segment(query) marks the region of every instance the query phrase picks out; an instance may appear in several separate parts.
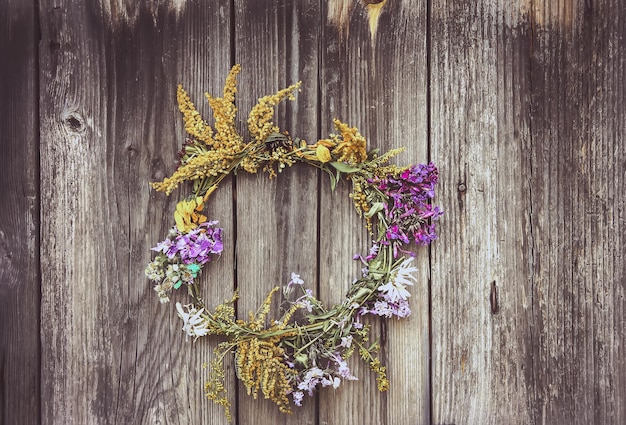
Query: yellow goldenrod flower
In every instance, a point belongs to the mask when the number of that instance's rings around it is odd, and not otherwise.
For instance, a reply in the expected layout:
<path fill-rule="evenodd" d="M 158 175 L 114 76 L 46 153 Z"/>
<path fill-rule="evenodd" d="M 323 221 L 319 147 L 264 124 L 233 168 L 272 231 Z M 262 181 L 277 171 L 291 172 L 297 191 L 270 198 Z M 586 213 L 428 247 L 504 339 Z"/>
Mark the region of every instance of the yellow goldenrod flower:
<path fill-rule="evenodd" d="M 223 99 L 231 103 L 233 103 L 235 99 L 235 94 L 237 93 L 237 89 L 236 84 L 237 84 L 236 77 L 241 71 L 241 65 L 236 63 L 231 69 L 226 79 L 223 91 Z"/>
<path fill-rule="evenodd" d="M 293 390 L 292 382 L 294 381 L 295 371 L 284 362 L 285 350 L 275 344 L 279 341 L 275 338 L 263 340 L 252 338 L 248 340 L 242 340 L 238 343 L 235 355 L 235 363 L 237 376 L 243 383 L 249 395 L 256 399 L 260 390 L 265 398 L 275 402 L 282 413 L 291 413 L 290 403 L 287 397 Z"/>
<path fill-rule="evenodd" d="M 214 121 L 214 127 L 216 131 L 214 148 L 230 155 L 236 154 L 242 150 L 244 145 L 242 136 L 237 131 L 235 122 L 237 110 L 234 104 L 235 95 L 237 91 L 236 84 L 236 77 L 241 70 L 241 66 L 237 64 L 230 71 L 225 83 L 222 98 L 217 98 L 205 93 L 209 104 L 213 111 Z"/>
<path fill-rule="evenodd" d="M 191 181 L 211 176 L 216 176 L 221 173 L 224 174 L 228 173 L 228 165 L 232 160 L 232 156 L 228 156 L 224 152 L 218 151 L 210 150 L 188 160 L 186 164 L 178 168 L 170 177 L 166 177 L 163 181 L 150 183 L 155 190 L 164 192 L 168 195 L 181 183 L 185 181 Z"/>
<path fill-rule="evenodd" d="M 195 106 L 191 101 L 189 96 L 186 91 L 182 88 L 182 85 L 178 85 L 177 98 L 179 109 L 183 115 L 183 120 L 185 124 L 185 131 L 192 136 L 210 146 L 213 142 L 212 136 L 213 132 L 210 126 L 205 121 L 197 110 Z"/>
<path fill-rule="evenodd" d="M 343 139 L 332 152 L 332 153 L 338 157 L 338 161 L 354 164 L 363 162 L 367 160 L 366 139 L 361 135 L 356 127 L 350 127 L 346 124 L 336 119 L 334 121 L 336 127 L 340 132 Z"/>
<path fill-rule="evenodd" d="M 299 82 L 271 95 L 265 96 L 259 99 L 257 104 L 251 109 L 248 120 L 248 127 L 250 134 L 252 134 L 257 142 L 264 142 L 271 133 L 280 133 L 279 127 L 271 121 L 274 113 L 274 107 L 283 100 L 287 98 L 293 101 L 295 91 L 299 90 L 301 83 Z"/>
<path fill-rule="evenodd" d="M 198 213 L 203 210 L 204 205 L 202 197 L 198 197 L 189 201 L 182 200 L 177 204 L 174 216 L 176 222 L 176 226 L 181 233 L 186 233 L 195 228 L 200 224 L 206 222 L 207 217 Z"/>

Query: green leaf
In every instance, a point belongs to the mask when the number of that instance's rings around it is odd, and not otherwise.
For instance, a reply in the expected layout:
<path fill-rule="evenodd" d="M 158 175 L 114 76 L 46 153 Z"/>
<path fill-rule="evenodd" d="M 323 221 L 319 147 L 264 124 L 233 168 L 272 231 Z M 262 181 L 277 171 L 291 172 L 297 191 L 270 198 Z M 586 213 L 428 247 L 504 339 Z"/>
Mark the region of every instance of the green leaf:
<path fill-rule="evenodd" d="M 310 320 L 317 322 L 323 321 L 328 319 L 336 315 L 338 313 L 334 310 L 332 310 L 325 312 L 325 313 L 310 317 Z"/>
<path fill-rule="evenodd" d="M 266 138 L 265 142 L 268 143 L 268 142 L 283 141 L 288 140 L 288 137 L 285 135 L 280 133 L 274 132 L 273 132 Z"/>
<path fill-rule="evenodd" d="M 337 179 L 332 171 L 325 167 L 322 169 L 329 174 L 330 179 L 331 191 L 334 191 L 336 187 L 337 183 Z"/>
<path fill-rule="evenodd" d="M 363 287 L 358 290 L 356 294 L 351 298 L 354 300 L 358 300 L 362 299 L 364 300 L 368 298 L 369 296 L 373 291 L 369 288 Z"/>
<path fill-rule="evenodd" d="M 359 167 L 349 166 L 351 165 L 341 162 L 331 162 L 330 164 L 337 170 L 340 172 L 347 173 L 352 173 L 357 172 L 361 170 L 361 168 Z"/>
<path fill-rule="evenodd" d="M 375 214 L 383 210 L 385 205 L 381 202 L 376 202 L 374 203 L 373 203 L 370 209 L 365 215 L 365 217 L 370 218 Z"/>
<path fill-rule="evenodd" d="M 371 344 L 369 348 L 367 348 L 368 352 L 372 353 L 373 352 L 375 353 L 379 351 L 380 347 L 380 339 L 377 339 Z"/>

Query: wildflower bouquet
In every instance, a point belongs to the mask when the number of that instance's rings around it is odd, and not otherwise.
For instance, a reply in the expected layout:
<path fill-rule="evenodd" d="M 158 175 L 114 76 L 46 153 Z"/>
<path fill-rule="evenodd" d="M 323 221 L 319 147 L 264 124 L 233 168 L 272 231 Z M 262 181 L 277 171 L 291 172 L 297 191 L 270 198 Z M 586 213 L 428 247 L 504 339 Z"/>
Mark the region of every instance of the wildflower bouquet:
<path fill-rule="evenodd" d="M 222 98 L 206 97 L 214 113 L 214 127 L 210 127 L 200 115 L 182 87 L 178 87 L 177 99 L 189 137 L 180 151 L 178 169 L 169 177 L 151 186 L 169 195 L 182 182 L 192 182 L 192 194 L 177 204 L 174 214 L 175 225 L 164 240 L 151 249 L 158 254 L 145 270 L 160 301 L 169 302 L 170 292 L 184 286 L 192 300 L 187 304 L 176 303 L 177 312 L 183 322 L 183 332 L 196 339 L 210 335 L 221 335 L 224 339 L 216 348 L 205 387 L 207 397 L 225 407 L 228 418 L 230 413 L 224 378 L 223 357 L 234 352 L 237 377 L 243 382 L 249 394 L 256 398 L 259 393 L 276 403 L 281 412 L 290 413 L 293 405 L 300 406 L 305 395 L 312 396 L 318 388 L 339 386 L 342 380 L 354 380 L 346 361 L 356 351 L 377 375 L 378 390 L 385 391 L 389 385 L 385 369 L 377 356 L 378 345 L 369 343 L 370 327 L 361 319 L 366 315 L 403 318 L 411 313 L 408 301 L 410 288 L 416 281 L 410 243 L 426 245 L 436 238 L 434 223 L 443 212 L 431 204 L 438 175 L 434 164 L 399 167 L 388 164 L 389 159 L 403 151 L 397 148 L 381 155 L 377 150 L 367 151 L 365 138 L 357 130 L 338 120 L 333 121 L 338 133 L 312 144 L 281 131 L 272 120 L 275 106 L 284 99 L 292 99 L 299 83 L 260 99 L 250 112 L 247 122 L 250 138 L 246 139 L 236 130 L 235 115 L 236 77 L 241 68 L 237 65 L 229 72 Z M 273 288 L 256 313 L 250 313 L 247 320 L 235 318 L 235 304 L 238 293 L 211 312 L 205 305 L 201 295 L 199 278 L 203 267 L 223 252 L 222 230 L 216 221 L 209 221 L 202 213 L 205 203 L 222 180 L 231 173 L 242 170 L 252 173 L 265 170 L 271 178 L 297 162 L 314 166 L 329 174 L 332 189 L 344 178 L 352 182 L 351 199 L 374 239 L 368 254 L 353 257 L 363 264 L 361 276 L 355 280 L 341 303 L 329 308 L 316 298 L 296 272 L 282 289 L 283 303 L 279 313 L 269 319 L 271 299 L 281 288 Z"/>

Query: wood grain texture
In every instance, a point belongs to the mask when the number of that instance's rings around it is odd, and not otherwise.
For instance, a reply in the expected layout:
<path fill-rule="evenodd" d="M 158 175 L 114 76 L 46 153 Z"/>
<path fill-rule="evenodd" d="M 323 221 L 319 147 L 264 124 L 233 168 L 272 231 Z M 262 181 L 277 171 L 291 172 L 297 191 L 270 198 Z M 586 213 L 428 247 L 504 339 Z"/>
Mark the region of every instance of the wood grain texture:
<path fill-rule="evenodd" d="M 436 1 L 432 3 L 431 34 L 431 139 L 433 160 L 441 166 L 439 199 L 446 214 L 441 225 L 441 242 L 433 246 L 432 320 L 433 384 L 433 424 L 490 423 L 524 424 L 533 423 L 533 388 L 529 342 L 532 328 L 532 261 L 530 179 L 528 100 L 530 88 L 528 78 L 528 27 L 519 24 L 522 18 L 515 6 L 503 8 L 495 1 L 486 0 L 472 3 Z"/>
<path fill-rule="evenodd" d="M 33 1 L 17 1 L 11 0 L 0 5 L 0 111 L 0 392 L 0 424 L 23 424 L 38 423 L 40 418 L 39 339 L 39 202 L 38 108 L 37 77 L 37 35 L 35 5 Z"/>
<path fill-rule="evenodd" d="M 366 1 L 348 0 L 161 0 L 142 3 L 134 0 L 7 0 L 0 7 L 0 329 L 0 424 L 197 424 L 225 424 L 223 410 L 203 397 L 206 363 L 217 341 L 187 342 L 173 305 L 160 305 L 143 272 L 153 247 L 173 224 L 172 212 L 184 189 L 168 197 L 150 190 L 148 183 L 172 173 L 185 134 L 175 101 L 176 84 L 182 83 L 203 115 L 212 122 L 204 91 L 219 96 L 231 64 L 242 63 L 237 101 L 242 125 L 256 99 L 302 79 L 304 88 L 295 101 L 277 108 L 280 125 L 310 142 L 333 131 L 332 117 L 358 127 L 374 148 L 408 147 L 397 163 L 436 162 L 441 171 L 436 203 L 445 210 L 432 250 L 418 252 L 419 284 L 413 288 L 409 321 L 372 322 L 382 343 L 381 358 L 387 365 L 392 388 L 381 395 L 369 369 L 354 358 L 350 365 L 360 381 L 345 382 L 335 391 L 326 389 L 290 416 L 281 415 L 271 401 L 251 399 L 235 379 L 232 358 L 226 361 L 228 387 L 236 423 L 243 424 L 619 424 L 626 423 L 625 324 L 626 167 L 625 152 L 626 6 L 619 0 L 496 1 L 387 0 L 373 39 Z M 213 194 L 207 214 L 225 228 L 225 253 L 204 271 L 205 297 L 212 308 L 239 290 L 238 315 L 243 318 L 258 307 L 273 286 L 286 284 L 292 272 L 299 273 L 327 306 L 340 301 L 361 267 L 351 256 L 367 249 L 369 238 L 348 197 L 348 181 L 331 194 L 326 176 L 298 166 L 275 179 L 241 173 Z"/>
<path fill-rule="evenodd" d="M 333 131 L 332 119 L 337 118 L 359 129 L 368 140 L 370 148 L 379 148 L 383 151 L 404 145 L 408 149 L 395 162 L 404 165 L 428 161 L 427 120 L 426 1 L 404 1 L 386 3 L 380 17 L 376 39 L 372 43 L 367 8 L 360 3 L 353 4 L 349 23 L 339 29 L 333 21 L 324 26 L 321 69 L 322 119 L 322 137 Z M 412 288 L 411 307 L 414 313 L 408 320 L 381 322 L 373 321 L 372 340 L 381 337 L 381 359 L 387 366 L 392 389 L 382 394 L 377 390 L 375 375 L 355 355 L 350 364 L 359 381 L 345 382 L 335 393 L 327 391 L 320 396 L 320 423 L 396 424 L 425 423 L 429 422 L 428 266 L 427 250 L 421 249 L 417 258 L 419 284 Z M 354 279 L 360 275 L 361 264 L 349 261 L 354 254 L 366 252 L 370 239 L 348 196 L 350 189 L 349 182 L 342 182 L 335 193 L 331 193 L 327 179 L 323 175 L 321 203 L 321 236 L 320 287 L 321 299 L 329 303 L 339 303 Z"/>
<path fill-rule="evenodd" d="M 175 102 L 176 83 L 183 82 L 198 104 L 202 104 L 203 90 L 221 91 L 223 77 L 230 66 L 228 2 L 188 2 L 183 13 L 171 9 L 165 1 L 147 8 L 140 3 L 129 4 L 121 10 L 112 3 L 94 1 L 83 3 L 41 1 L 40 6 L 42 29 L 41 109 L 42 225 L 42 387 L 43 423 L 223 423 L 223 412 L 202 397 L 203 363 L 209 359 L 209 346 L 195 347 L 184 339 L 173 305 L 160 305 L 142 272 L 150 256 L 149 248 L 162 239 L 173 222 L 172 213 L 176 199 L 153 193 L 147 184 L 172 172 L 184 134 Z M 233 290 L 220 281 L 232 281 L 232 248 L 222 264 L 207 273 L 207 282 L 221 282 L 206 294 L 216 304 L 229 297 Z M 220 217 L 230 237 L 226 242 L 232 247 L 232 217 L 227 186 L 210 212 Z M 137 19 L 126 20 L 128 13 Z"/>
<path fill-rule="evenodd" d="M 441 191 L 447 211 L 444 244 L 436 245 L 433 254 L 433 423 L 517 423 L 522 424 L 623 423 L 622 365 L 616 360 L 622 354 L 623 290 L 623 198 L 619 192 L 626 168 L 616 152 L 622 152 L 624 127 L 623 90 L 610 89 L 624 79 L 623 7 L 611 2 L 558 2 L 504 9 L 496 2 L 484 1 L 472 6 L 439 1 L 433 4 L 432 37 L 432 158 L 449 166 L 444 170 Z"/>
<path fill-rule="evenodd" d="M 237 284 L 242 296 L 238 304 L 239 317 L 247 318 L 249 312 L 255 312 L 273 287 L 288 284 L 292 272 L 300 274 L 307 287 L 315 289 L 317 284 L 318 180 L 316 171 L 296 165 L 270 181 L 266 174 L 252 175 L 241 173 L 237 176 Z M 236 0 L 235 5 L 235 59 L 243 68 L 240 80 L 239 109 L 243 119 L 261 96 L 271 94 L 301 80 L 303 85 L 294 102 L 283 103 L 276 110 L 275 121 L 280 127 L 303 139 L 310 140 L 317 136 L 318 107 L 318 54 L 320 11 L 314 2 L 286 1 L 246 1 Z M 263 395 L 259 393 L 259 400 L 253 400 L 240 383 L 238 419 L 241 424 L 262 422 L 278 424 L 315 424 L 315 399 L 308 400 L 291 415 L 283 415 L 272 402 L 263 399 Z M 272 311 L 277 313 L 281 295 L 275 294 Z M 273 321 L 279 317 L 268 317 Z"/>
<path fill-rule="evenodd" d="M 533 326 L 531 339 L 533 368 L 534 418 L 536 423 L 563 423 L 574 424 L 626 422 L 624 351 L 625 228 L 623 191 L 626 174 L 626 163 L 624 159 L 626 118 L 624 82 L 626 78 L 626 8 L 623 2 L 610 1 L 578 1 L 562 2 L 536 11 L 531 56 L 531 144 L 529 153 L 531 161 L 532 239 L 532 272 Z"/>

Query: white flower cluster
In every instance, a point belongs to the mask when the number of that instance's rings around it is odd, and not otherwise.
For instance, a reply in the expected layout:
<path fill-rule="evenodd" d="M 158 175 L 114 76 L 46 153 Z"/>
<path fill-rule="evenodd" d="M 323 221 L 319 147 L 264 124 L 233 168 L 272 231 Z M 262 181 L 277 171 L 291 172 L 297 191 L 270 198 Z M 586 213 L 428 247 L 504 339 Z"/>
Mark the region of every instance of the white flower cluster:
<path fill-rule="evenodd" d="M 183 306 L 180 302 L 176 302 L 176 308 L 178 312 L 178 316 L 183 320 L 183 325 L 182 329 L 188 337 L 200 338 L 199 337 L 208 335 L 207 320 L 201 316 L 205 308 L 198 310 L 191 304 Z"/>

